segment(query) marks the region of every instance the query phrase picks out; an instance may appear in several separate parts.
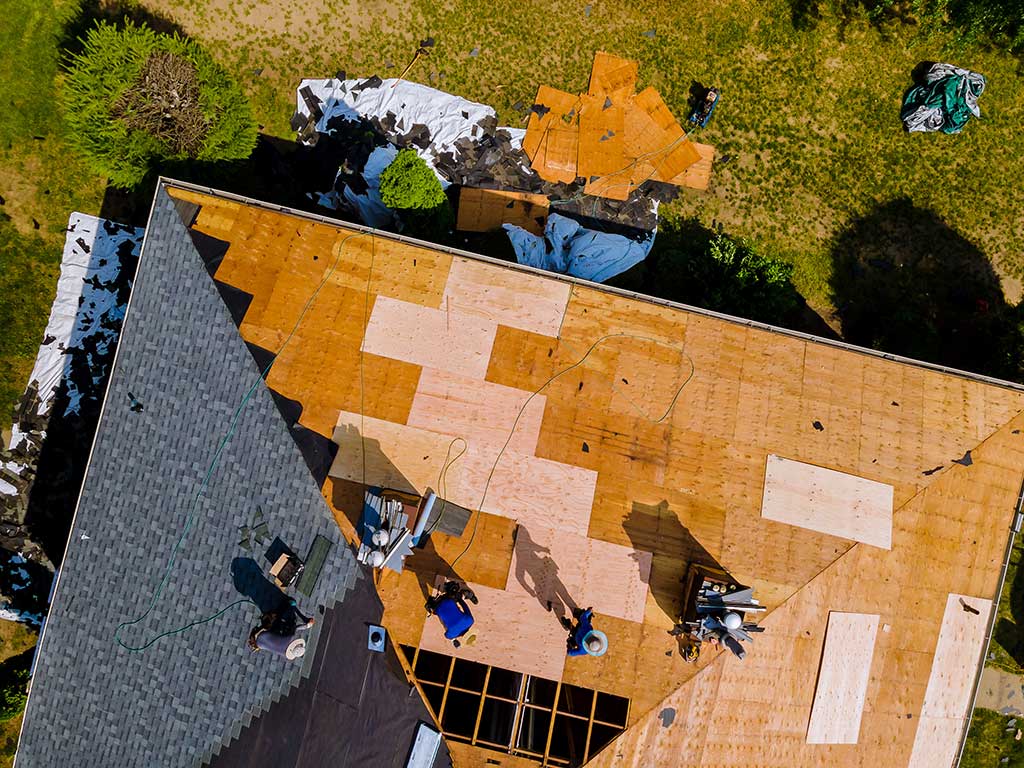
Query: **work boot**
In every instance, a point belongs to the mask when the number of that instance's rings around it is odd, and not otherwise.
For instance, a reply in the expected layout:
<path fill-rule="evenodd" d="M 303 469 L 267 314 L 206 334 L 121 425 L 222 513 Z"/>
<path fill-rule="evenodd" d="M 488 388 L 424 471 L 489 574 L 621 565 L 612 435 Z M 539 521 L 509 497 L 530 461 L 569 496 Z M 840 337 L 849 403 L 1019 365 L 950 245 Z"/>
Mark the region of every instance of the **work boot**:
<path fill-rule="evenodd" d="M 474 592 L 467 587 L 462 589 L 462 592 L 461 592 L 463 599 L 467 600 L 475 605 L 479 604 L 478 603 L 478 599 Z"/>

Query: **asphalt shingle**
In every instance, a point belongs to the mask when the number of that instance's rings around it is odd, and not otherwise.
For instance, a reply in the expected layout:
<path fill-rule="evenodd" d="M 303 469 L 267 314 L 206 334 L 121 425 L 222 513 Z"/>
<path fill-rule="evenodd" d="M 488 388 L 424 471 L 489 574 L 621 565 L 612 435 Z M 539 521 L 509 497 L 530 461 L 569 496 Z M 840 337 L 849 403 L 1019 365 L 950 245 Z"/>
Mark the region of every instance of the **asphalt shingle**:
<path fill-rule="evenodd" d="M 271 534 L 303 556 L 318 533 L 334 542 L 311 599 L 297 595 L 305 613 L 334 604 L 362 576 L 265 385 L 260 381 L 231 426 L 234 413 L 260 375 L 167 193 L 161 188 L 157 194 L 133 293 L 59 585 L 48 619 L 35 673 L 18 756 L 19 768 L 62 765 L 119 766 L 192 766 L 249 723 L 245 712 L 260 713 L 269 706 L 271 697 L 297 683 L 303 666 L 266 653 L 250 654 L 246 636 L 260 613 L 250 604 L 236 606 L 217 619 L 159 641 L 145 651 L 131 652 L 118 646 L 113 635 L 119 623 L 139 617 L 150 604 L 221 440 L 231 432 L 168 576 L 163 594 L 143 621 L 122 631 L 122 639 L 131 646 L 213 614 L 241 598 L 232 581 L 233 560 L 252 557 L 266 572 L 266 541 L 243 548 L 243 526 L 255 527 L 258 507 Z M 145 406 L 141 412 L 130 411 L 129 389 Z"/>

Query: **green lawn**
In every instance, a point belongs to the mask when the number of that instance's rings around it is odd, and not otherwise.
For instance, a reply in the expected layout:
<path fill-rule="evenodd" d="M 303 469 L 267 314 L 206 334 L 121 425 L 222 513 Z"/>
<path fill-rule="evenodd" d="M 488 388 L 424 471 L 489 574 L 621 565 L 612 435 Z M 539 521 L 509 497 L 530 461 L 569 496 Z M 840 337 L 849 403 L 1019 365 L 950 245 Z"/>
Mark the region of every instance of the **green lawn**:
<path fill-rule="evenodd" d="M 836 20 L 826 18 L 811 31 L 795 31 L 788 2 L 588 2 L 576 0 L 554 4 L 516 0 L 417 0 L 362 9 L 356 4 L 326 0 L 282 7 L 279 13 L 266 14 L 266 3 L 237 0 L 208 0 L 184 6 L 171 0 L 144 0 L 144 5 L 167 15 L 200 39 L 215 44 L 214 53 L 244 78 L 268 132 L 290 137 L 286 122 L 294 108 L 294 87 L 299 76 L 332 76 L 339 68 L 352 75 L 397 75 L 410 59 L 419 40 L 431 34 L 438 42 L 429 60 L 418 64 L 409 77 L 495 106 L 504 122 L 518 126 L 522 117 L 511 109 L 515 102 L 532 103 L 538 83 L 576 91 L 585 88 L 594 50 L 601 49 L 640 60 L 641 85 L 656 85 L 678 116 L 684 116 L 691 81 L 720 85 L 724 98 L 709 128 L 698 136 L 730 158 L 717 166 L 711 194 L 688 193 L 666 213 L 723 223 L 729 232 L 754 239 L 766 251 L 794 262 L 797 286 L 815 308 L 827 314 L 831 308 L 832 239 L 880 205 L 905 197 L 920 209 L 927 209 L 975 245 L 1008 276 L 1024 275 L 1024 183 L 1024 163 L 1019 126 L 1024 118 L 1024 93 L 1013 57 L 979 50 L 951 51 L 949 38 L 920 39 L 916 27 L 888 26 L 881 32 L 865 22 L 852 22 L 840 36 Z M 959 137 L 904 135 L 898 116 L 901 98 L 919 61 L 948 58 L 987 74 L 989 86 L 981 101 L 984 118 Z M 899 229 L 899 214 L 883 224 Z"/>
<path fill-rule="evenodd" d="M 1018 728 L 1024 727 L 1024 720 L 1018 718 L 1015 727 L 1008 728 L 1007 723 L 1014 719 L 986 709 L 975 709 L 973 719 L 960 768 L 1021 768 L 1024 764 L 1024 740 L 1018 742 L 1015 738 Z"/>

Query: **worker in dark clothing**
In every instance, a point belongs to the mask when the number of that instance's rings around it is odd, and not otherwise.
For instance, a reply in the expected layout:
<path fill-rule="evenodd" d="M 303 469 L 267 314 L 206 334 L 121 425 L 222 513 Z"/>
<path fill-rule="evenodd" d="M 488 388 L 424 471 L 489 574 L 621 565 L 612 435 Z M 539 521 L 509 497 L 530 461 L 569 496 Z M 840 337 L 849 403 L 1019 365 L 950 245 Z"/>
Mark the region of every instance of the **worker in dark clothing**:
<path fill-rule="evenodd" d="M 297 633 L 311 629 L 315 623 L 314 619 L 306 616 L 300 611 L 294 598 L 287 598 L 279 607 L 262 615 L 260 624 L 251 629 L 248 644 L 251 651 L 269 650 L 293 658 L 301 657 L 305 650 L 305 643 L 295 643 Z"/>
<path fill-rule="evenodd" d="M 567 640 L 567 656 L 582 656 L 586 655 L 601 656 L 607 651 L 608 643 L 606 635 L 602 632 L 594 630 L 592 623 L 593 617 L 593 608 L 588 608 L 584 610 L 574 609 L 573 616 L 576 620 L 575 624 L 566 617 L 560 617 L 560 621 L 569 633 Z"/>
<path fill-rule="evenodd" d="M 474 619 L 466 601 L 478 604 L 478 599 L 471 589 L 462 585 L 458 582 L 449 580 L 444 585 L 440 592 L 428 599 L 425 605 L 428 615 L 437 615 L 445 629 L 444 635 L 457 649 L 461 644 L 459 639 L 467 634 L 474 623 Z"/>

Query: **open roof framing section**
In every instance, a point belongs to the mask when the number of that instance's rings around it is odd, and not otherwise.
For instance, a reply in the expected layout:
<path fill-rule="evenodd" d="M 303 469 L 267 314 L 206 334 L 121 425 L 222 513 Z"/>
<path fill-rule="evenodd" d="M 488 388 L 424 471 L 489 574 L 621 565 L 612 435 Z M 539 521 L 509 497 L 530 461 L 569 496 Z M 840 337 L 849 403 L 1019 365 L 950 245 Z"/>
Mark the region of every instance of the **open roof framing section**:
<path fill-rule="evenodd" d="M 501 268 L 518 270 L 593 288 L 623 297 L 677 309 L 741 325 L 887 360 L 1024 392 L 1024 384 L 893 354 L 811 334 L 673 301 L 591 281 L 566 274 L 560 274 L 441 244 L 433 243 L 343 220 L 281 205 L 266 202 L 243 195 L 161 176 L 157 183 L 215 197 L 266 210 L 291 215 L 311 221 L 365 233 L 453 255 L 484 261 Z"/>

